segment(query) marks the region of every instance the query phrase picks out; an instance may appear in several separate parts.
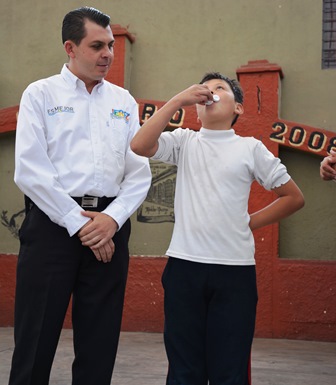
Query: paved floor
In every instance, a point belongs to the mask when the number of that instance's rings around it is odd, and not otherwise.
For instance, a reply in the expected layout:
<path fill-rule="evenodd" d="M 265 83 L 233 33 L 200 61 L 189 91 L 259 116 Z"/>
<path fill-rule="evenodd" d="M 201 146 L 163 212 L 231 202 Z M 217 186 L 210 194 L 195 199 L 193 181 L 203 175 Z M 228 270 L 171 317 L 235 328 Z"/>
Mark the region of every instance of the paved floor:
<path fill-rule="evenodd" d="M 254 339 L 252 355 L 252 385 L 336 385 L 336 343 L 266 339 Z M 135 333 L 123 332 L 121 336 L 117 360 L 113 378 L 112 385 L 164 385 L 167 365 L 162 339 L 162 334 L 156 333 Z M 50 385 L 71 385 L 72 337 L 72 330 L 63 330 L 53 367 L 50 381 Z M 13 328 L 0 328 L 0 385 L 7 385 L 11 357 L 13 349 Z"/>

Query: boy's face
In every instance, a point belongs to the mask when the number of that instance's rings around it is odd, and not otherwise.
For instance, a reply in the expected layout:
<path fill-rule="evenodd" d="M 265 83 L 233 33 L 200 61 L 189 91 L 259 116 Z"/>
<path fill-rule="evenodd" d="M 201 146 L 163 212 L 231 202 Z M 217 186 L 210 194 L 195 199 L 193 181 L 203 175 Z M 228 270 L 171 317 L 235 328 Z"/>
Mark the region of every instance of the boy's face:
<path fill-rule="evenodd" d="M 243 106 L 235 101 L 234 94 L 230 86 L 226 81 L 219 79 L 212 79 L 204 83 L 210 90 L 214 95 L 218 95 L 220 98 L 219 102 L 215 102 L 210 105 L 196 105 L 198 117 L 201 121 L 203 126 L 210 129 L 229 129 L 236 114 L 243 114 Z"/>
<path fill-rule="evenodd" d="M 70 50 L 68 54 L 70 58 L 69 65 L 70 70 L 87 85 L 93 85 L 102 80 L 107 74 L 112 64 L 114 57 L 114 53 L 113 49 L 114 39 L 110 26 L 104 28 L 97 24 L 86 19 L 85 25 L 86 35 L 77 47 L 72 41 L 65 42 L 65 47 Z"/>

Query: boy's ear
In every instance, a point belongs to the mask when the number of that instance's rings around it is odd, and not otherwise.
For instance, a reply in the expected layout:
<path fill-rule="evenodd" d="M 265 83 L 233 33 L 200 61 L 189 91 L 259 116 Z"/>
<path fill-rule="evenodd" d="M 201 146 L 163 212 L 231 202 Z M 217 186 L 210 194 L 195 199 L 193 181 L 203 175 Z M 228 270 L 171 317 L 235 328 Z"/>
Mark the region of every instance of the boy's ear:
<path fill-rule="evenodd" d="M 242 115 L 244 112 L 244 108 L 242 104 L 240 103 L 236 103 L 235 109 L 235 113 L 238 115 Z"/>

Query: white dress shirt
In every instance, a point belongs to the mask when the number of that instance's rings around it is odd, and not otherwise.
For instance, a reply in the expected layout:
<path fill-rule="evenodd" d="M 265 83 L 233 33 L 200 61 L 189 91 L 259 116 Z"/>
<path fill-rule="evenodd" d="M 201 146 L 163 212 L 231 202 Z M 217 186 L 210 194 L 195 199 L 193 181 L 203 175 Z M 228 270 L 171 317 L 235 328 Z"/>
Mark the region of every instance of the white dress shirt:
<path fill-rule="evenodd" d="M 266 189 L 270 190 L 288 182 L 290 178 L 284 165 L 265 146 L 262 142 L 252 137 L 239 137 L 232 128 L 227 131 L 211 130 L 203 128 L 198 132 L 182 128 L 161 134 L 159 141 L 159 147 L 153 159 L 177 165 L 177 173 L 175 197 L 175 224 L 167 255 L 196 262 L 229 265 L 255 265 L 254 255 L 255 251 L 254 238 L 249 226 L 250 218 L 248 211 L 248 206 L 251 184 L 255 180 Z"/>
<path fill-rule="evenodd" d="M 82 208 L 71 198 L 87 195 L 101 197 L 117 197 L 103 212 L 111 216 L 118 223 L 119 229 L 144 200 L 150 186 L 151 176 L 148 160 L 133 153 L 129 146 L 131 139 L 139 128 L 139 119 L 137 103 L 128 91 L 104 80 L 93 88 L 91 95 L 87 92 L 85 84 L 70 71 L 65 63 L 60 74 L 31 83 L 24 92 L 21 100 L 17 126 L 15 160 L 15 174 L 14 179 L 19 188 L 53 221 L 68 230 L 70 236 L 74 235 L 89 219 L 81 215 Z"/>

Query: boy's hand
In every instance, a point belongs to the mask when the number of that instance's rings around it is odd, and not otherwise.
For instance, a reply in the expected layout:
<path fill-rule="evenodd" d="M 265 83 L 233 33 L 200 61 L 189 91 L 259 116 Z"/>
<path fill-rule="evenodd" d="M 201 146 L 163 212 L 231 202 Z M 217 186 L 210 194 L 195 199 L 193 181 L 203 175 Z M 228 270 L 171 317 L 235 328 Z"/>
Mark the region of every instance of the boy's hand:
<path fill-rule="evenodd" d="M 171 100 L 177 102 L 180 107 L 192 105 L 197 104 L 204 104 L 209 101 L 213 101 L 213 95 L 207 85 L 201 84 L 195 84 L 185 90 L 174 96 Z"/>

